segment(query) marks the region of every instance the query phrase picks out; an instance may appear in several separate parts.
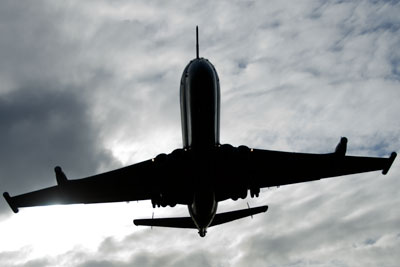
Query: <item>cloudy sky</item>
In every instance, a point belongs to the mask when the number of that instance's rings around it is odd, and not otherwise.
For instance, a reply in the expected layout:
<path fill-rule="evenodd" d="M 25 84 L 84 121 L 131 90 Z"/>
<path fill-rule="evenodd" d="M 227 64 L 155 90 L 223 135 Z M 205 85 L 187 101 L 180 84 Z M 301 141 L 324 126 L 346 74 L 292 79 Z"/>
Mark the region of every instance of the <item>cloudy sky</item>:
<path fill-rule="evenodd" d="M 61 165 L 70 179 L 79 178 L 141 161 L 182 146 L 178 97 L 180 77 L 185 66 L 195 55 L 195 25 L 200 26 L 200 55 L 207 58 L 215 65 L 221 80 L 222 105 L 221 143 L 269 149 L 322 153 L 333 151 L 341 136 L 349 138 L 348 154 L 388 157 L 392 151 L 400 151 L 400 3 L 395 1 L 217 1 L 101 1 L 14 1 L 0 0 L 0 192 L 7 191 L 12 195 L 55 185 L 54 166 Z M 139 228 L 131 224 L 134 218 L 152 217 L 151 202 L 62 206 L 23 209 L 14 215 L 4 200 L 0 200 L 0 266 L 24 267 L 49 266 L 95 267 L 158 266 L 398 266 L 400 246 L 400 167 L 397 159 L 386 177 L 377 172 L 263 190 L 260 198 L 220 203 L 220 211 L 225 211 L 266 204 L 270 207 L 267 213 L 209 229 L 207 238 L 200 238 L 195 230 Z M 155 209 L 155 217 L 188 215 L 186 207 Z"/>

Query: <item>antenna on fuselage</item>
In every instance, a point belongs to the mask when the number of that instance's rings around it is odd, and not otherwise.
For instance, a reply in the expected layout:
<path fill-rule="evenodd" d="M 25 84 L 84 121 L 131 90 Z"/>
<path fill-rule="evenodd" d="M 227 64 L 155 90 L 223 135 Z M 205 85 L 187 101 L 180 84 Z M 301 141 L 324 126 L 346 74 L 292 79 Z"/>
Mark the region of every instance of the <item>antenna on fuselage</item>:
<path fill-rule="evenodd" d="M 198 33 L 198 26 L 196 26 L 196 57 L 198 60 L 199 56 L 199 48 Z"/>

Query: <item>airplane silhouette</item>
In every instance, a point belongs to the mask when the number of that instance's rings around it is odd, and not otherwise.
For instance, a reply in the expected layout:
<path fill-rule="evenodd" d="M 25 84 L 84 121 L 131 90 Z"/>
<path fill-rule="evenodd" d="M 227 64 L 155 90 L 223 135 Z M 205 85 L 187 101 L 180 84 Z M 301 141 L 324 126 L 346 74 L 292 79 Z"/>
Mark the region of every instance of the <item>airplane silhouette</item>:
<path fill-rule="evenodd" d="M 198 30 L 196 26 L 196 57 L 185 68 L 182 75 L 180 87 L 180 98 L 183 148 L 174 150 L 171 154 L 160 154 L 154 158 L 129 166 L 108 172 L 81 179 L 69 180 L 59 166 L 55 167 L 57 185 L 12 197 L 6 191 L 3 195 L 11 208 L 16 214 L 21 207 L 26 207 L 59 204 L 94 203 L 151 200 L 153 207 L 173 207 L 177 204 L 187 205 L 190 217 L 135 219 L 134 225 L 156 226 L 197 229 L 201 237 L 206 236 L 206 228 L 267 211 L 268 205 L 217 214 L 218 202 L 230 199 L 246 198 L 249 191 L 251 197 L 259 197 L 260 188 L 312 181 L 330 177 L 380 170 L 386 175 L 397 155 L 393 151 L 389 158 L 346 156 L 347 138 L 342 137 L 334 152 L 325 154 L 297 153 L 255 149 L 244 146 L 234 147 L 228 144 L 221 145 L 219 140 L 220 122 L 220 88 L 218 75 L 213 65 L 206 59 L 199 57 Z"/>

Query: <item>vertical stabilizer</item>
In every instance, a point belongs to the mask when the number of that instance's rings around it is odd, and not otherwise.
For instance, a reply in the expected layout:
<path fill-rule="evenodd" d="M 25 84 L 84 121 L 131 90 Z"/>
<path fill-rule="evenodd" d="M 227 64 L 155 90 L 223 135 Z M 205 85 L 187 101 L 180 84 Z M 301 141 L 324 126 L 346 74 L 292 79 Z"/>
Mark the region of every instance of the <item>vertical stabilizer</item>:
<path fill-rule="evenodd" d="M 199 56 L 199 48 L 198 33 L 198 26 L 196 26 L 196 57 L 198 60 Z"/>

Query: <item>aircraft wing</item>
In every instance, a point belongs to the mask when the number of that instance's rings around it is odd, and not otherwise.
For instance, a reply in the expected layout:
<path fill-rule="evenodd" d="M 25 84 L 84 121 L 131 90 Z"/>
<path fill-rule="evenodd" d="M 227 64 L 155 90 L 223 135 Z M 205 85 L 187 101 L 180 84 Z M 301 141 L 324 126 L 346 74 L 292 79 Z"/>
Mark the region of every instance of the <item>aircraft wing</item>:
<path fill-rule="evenodd" d="M 182 181 L 180 173 L 181 160 L 176 160 L 176 156 L 161 154 L 162 156 L 123 168 L 104 173 L 81 179 L 69 180 L 59 166 L 55 168 L 57 185 L 43 189 L 11 197 L 6 191 L 3 195 L 14 212 L 18 212 L 18 208 L 25 207 L 40 206 L 58 204 L 81 204 L 115 202 L 146 200 L 151 199 L 158 196 L 161 191 L 169 196 L 169 203 L 184 204 L 188 202 L 184 191 L 180 190 L 180 186 L 185 186 L 185 181 Z"/>
<path fill-rule="evenodd" d="M 276 186 L 304 182 L 332 177 L 359 173 L 382 170 L 382 174 L 386 174 L 396 155 L 397 154 L 393 154 L 388 158 L 345 156 L 338 156 L 334 154 L 316 154 L 294 153 L 260 150 L 254 150 L 253 161 L 251 164 L 254 169 L 253 175 L 261 187 Z M 269 179 L 261 179 L 266 176 Z"/>
<path fill-rule="evenodd" d="M 269 187 L 304 182 L 337 176 L 380 170 L 383 174 L 387 173 L 396 156 L 394 151 L 389 158 L 345 156 L 347 139 L 342 138 L 334 153 L 324 154 L 314 154 L 285 152 L 255 149 L 234 148 L 223 144 L 214 154 L 207 154 L 202 158 L 193 157 L 192 153 L 179 149 L 168 155 L 162 154 L 153 159 L 112 171 L 77 180 L 68 180 L 60 167 L 55 167 L 57 185 L 55 186 L 11 197 L 6 191 L 3 195 L 14 212 L 18 212 L 18 208 L 23 207 L 39 206 L 57 204 L 99 203 L 144 200 L 152 199 L 153 205 L 158 205 L 190 204 L 193 198 L 193 183 L 197 180 L 212 187 L 216 191 L 218 201 L 242 197 L 244 192 L 251 191 L 258 188 Z M 209 177 L 208 166 L 213 166 L 213 175 Z"/>
<path fill-rule="evenodd" d="M 255 149 L 245 149 L 245 147 L 231 148 L 229 152 L 219 159 L 221 163 L 219 173 L 222 178 L 218 196 L 219 201 L 231 198 L 239 198 L 243 188 L 259 190 L 259 188 L 270 187 L 304 182 L 345 175 L 381 170 L 383 174 L 386 174 L 391 166 L 396 156 L 394 151 L 389 158 L 369 157 L 345 156 L 347 139 L 342 138 L 334 153 L 322 154 L 298 153 L 276 151 Z"/>

